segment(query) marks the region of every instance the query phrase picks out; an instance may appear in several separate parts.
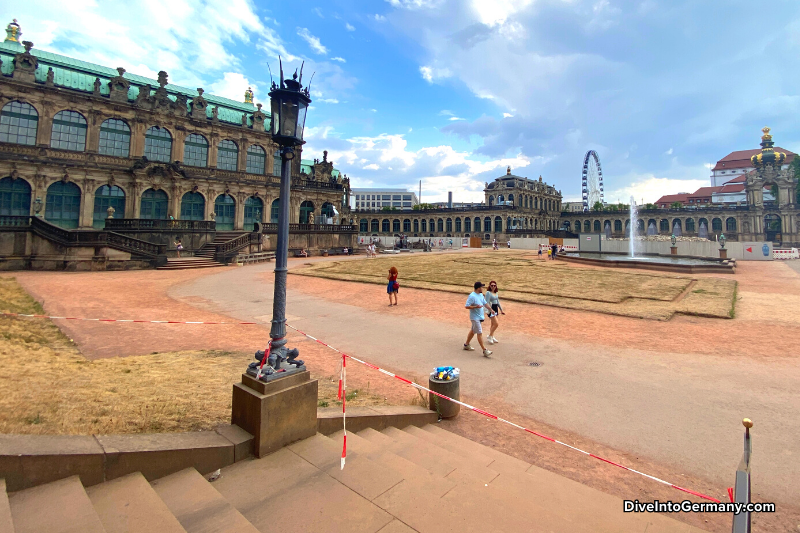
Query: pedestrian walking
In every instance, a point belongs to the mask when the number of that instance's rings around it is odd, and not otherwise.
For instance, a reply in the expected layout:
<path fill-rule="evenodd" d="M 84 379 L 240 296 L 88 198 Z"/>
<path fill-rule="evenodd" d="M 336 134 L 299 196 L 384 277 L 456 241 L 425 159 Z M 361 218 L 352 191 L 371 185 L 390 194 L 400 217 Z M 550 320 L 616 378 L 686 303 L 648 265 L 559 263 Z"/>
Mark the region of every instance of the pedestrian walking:
<path fill-rule="evenodd" d="M 552 254 L 551 255 L 551 259 L 555 261 L 558 249 L 558 245 L 554 243 L 553 245 L 552 243 L 551 250 Z"/>
<path fill-rule="evenodd" d="M 543 253 L 542 246 L 540 243 L 538 250 L 538 258 L 540 261 L 543 257 Z"/>
<path fill-rule="evenodd" d="M 183 246 L 181 240 L 177 239 L 174 243 L 176 247 L 177 257 L 177 258 L 181 258 L 181 251 L 183 250 Z"/>
<path fill-rule="evenodd" d="M 499 313 L 505 315 L 499 300 L 498 289 L 496 281 L 490 281 L 487 292 L 485 297 L 491 308 L 493 313 L 490 316 L 491 325 L 489 334 L 486 341 L 490 344 L 494 344 L 500 342 L 494 337 L 494 333 L 497 329 L 499 325 L 498 318 Z"/>
<path fill-rule="evenodd" d="M 465 307 L 469 312 L 471 327 L 467 337 L 466 343 L 464 344 L 463 349 L 469 351 L 474 351 L 474 348 L 470 344 L 473 337 L 476 335 L 484 357 L 489 357 L 493 352 L 487 349 L 484 344 L 483 339 L 482 323 L 484 322 L 484 308 L 491 313 L 491 309 L 484 296 L 483 289 L 486 285 L 477 280 L 474 285 L 474 290 L 467 299 Z"/>
<path fill-rule="evenodd" d="M 399 289 L 399 284 L 397 280 L 398 274 L 398 270 L 393 265 L 389 270 L 387 290 L 389 297 L 389 306 L 397 305 L 397 297 Z M 392 303 L 392 296 L 394 296 L 394 303 Z"/>
<path fill-rule="evenodd" d="M 511 247 L 511 242 L 509 239 L 507 242 L 507 248 L 510 249 Z"/>
<path fill-rule="evenodd" d="M 493 239 L 492 245 L 492 249 L 494 250 L 498 250 L 497 240 L 495 239 Z"/>

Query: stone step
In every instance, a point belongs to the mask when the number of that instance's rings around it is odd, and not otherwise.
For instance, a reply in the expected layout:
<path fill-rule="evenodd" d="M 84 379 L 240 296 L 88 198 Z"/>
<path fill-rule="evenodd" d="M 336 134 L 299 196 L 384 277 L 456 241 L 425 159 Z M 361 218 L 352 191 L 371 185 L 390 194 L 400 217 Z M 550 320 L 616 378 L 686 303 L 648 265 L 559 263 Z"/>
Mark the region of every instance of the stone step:
<path fill-rule="evenodd" d="M 137 472 L 85 489 L 107 533 L 186 533 L 186 531 L 149 484 L 141 473 Z"/>
<path fill-rule="evenodd" d="M 467 457 L 477 455 L 483 455 L 491 460 L 487 467 L 499 473 L 508 472 L 517 472 L 526 471 L 531 465 L 524 461 L 505 454 L 492 448 L 485 446 L 449 431 L 445 430 L 438 426 L 432 424 L 428 424 L 421 429 L 434 436 L 436 444 L 448 450 L 458 454 L 463 454 Z"/>
<path fill-rule="evenodd" d="M 288 448 L 284 448 L 264 458 L 241 461 L 223 469 L 221 477 L 214 483 L 214 487 L 246 518 L 262 533 L 278 532 L 285 533 L 320 531 L 346 531 L 354 533 L 374 533 L 391 522 L 393 517 L 326 473 L 320 470 Z"/>
<path fill-rule="evenodd" d="M 5 481 L 4 479 L 0 479 L 0 533 L 15 533 L 15 529 L 14 527 L 9 504 Z"/>
<path fill-rule="evenodd" d="M 406 459 L 388 451 L 355 433 L 348 432 L 347 439 L 348 453 L 352 451 L 366 456 L 373 461 L 400 475 L 405 479 L 417 483 L 426 491 L 432 495 L 440 496 L 453 488 L 454 483 L 446 478 L 439 477 L 418 465 Z M 328 436 L 337 446 L 341 446 L 342 438 L 342 431 Z"/>
<path fill-rule="evenodd" d="M 416 449 L 410 448 L 405 444 L 399 443 L 383 433 L 370 428 L 360 431 L 359 436 L 386 450 L 412 462 L 425 469 L 438 477 L 444 478 L 456 469 L 456 465 L 452 462 L 448 460 L 443 460 L 438 456 L 427 453 L 426 449 Z"/>
<path fill-rule="evenodd" d="M 150 483 L 157 494 L 188 533 L 258 533 L 257 529 L 238 511 L 194 468 L 188 468 L 179 472 L 154 481 Z"/>
<path fill-rule="evenodd" d="M 99 518 L 77 475 L 64 479 L 14 493 L 9 496 L 9 503 L 16 533 L 107 533 Z"/>
<path fill-rule="evenodd" d="M 156 268 L 159 270 L 173 270 L 190 269 L 209 268 L 213 268 L 226 266 L 220 263 L 207 264 L 203 263 L 203 264 L 176 265 L 170 265 L 160 266 Z"/>
<path fill-rule="evenodd" d="M 428 460 L 432 459 L 445 464 L 454 466 L 458 476 L 469 476 L 482 483 L 488 483 L 498 475 L 497 471 L 492 470 L 481 464 L 449 452 L 424 440 L 417 437 L 410 433 L 411 427 L 405 428 L 410 431 L 389 427 L 381 432 L 393 439 L 400 447 L 404 449 L 404 453 L 418 454 Z M 452 472 L 446 475 L 452 476 Z M 397 453 L 396 449 L 392 450 Z M 403 455 L 410 459 L 407 455 Z"/>

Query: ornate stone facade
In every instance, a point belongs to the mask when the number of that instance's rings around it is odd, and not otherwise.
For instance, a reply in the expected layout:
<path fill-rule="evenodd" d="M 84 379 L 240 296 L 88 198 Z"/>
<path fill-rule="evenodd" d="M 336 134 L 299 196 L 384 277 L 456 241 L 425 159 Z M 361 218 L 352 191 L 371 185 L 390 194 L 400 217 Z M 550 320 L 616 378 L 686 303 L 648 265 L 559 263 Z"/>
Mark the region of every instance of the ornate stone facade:
<path fill-rule="evenodd" d="M 115 218 L 167 218 L 217 221 L 217 230 L 252 229 L 251 222 L 275 220 L 273 205 L 279 194 L 280 161 L 274 159 L 278 149 L 269 135 L 269 116 L 253 103 L 252 91 L 248 90 L 242 103 L 204 93 L 202 88 L 193 91 L 170 84 L 166 72 L 160 72 L 157 81 L 129 74 L 123 68 L 111 69 L 46 52 L 37 52 L 29 42 L 19 43 L 19 26 L 10 26 L 0 51 L 0 215 L 40 215 L 63 228 L 101 228 L 110 206 L 115 208 Z M 303 161 L 297 156 L 292 164 L 293 181 L 290 222 L 297 223 L 316 215 L 318 221 L 335 207 L 341 221 L 349 221 L 349 180 L 337 172 L 325 156 L 322 162 Z"/>

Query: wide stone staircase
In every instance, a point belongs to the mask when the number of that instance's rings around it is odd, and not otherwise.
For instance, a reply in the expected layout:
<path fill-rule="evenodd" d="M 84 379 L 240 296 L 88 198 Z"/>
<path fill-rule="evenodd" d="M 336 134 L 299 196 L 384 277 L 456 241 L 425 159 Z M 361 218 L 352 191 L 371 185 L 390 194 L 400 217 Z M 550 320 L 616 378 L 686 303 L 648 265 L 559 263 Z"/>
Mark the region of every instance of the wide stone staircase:
<path fill-rule="evenodd" d="M 166 264 L 156 268 L 162 270 L 176 270 L 219 267 L 224 265 L 214 260 L 216 245 L 225 243 L 240 236 L 247 232 L 237 231 L 227 231 L 225 232 L 216 232 L 214 240 L 206 244 L 201 248 L 195 252 L 193 256 L 188 256 L 180 258 L 169 258 Z"/>
<path fill-rule="evenodd" d="M 432 425 L 421 427 L 369 429 L 347 435 L 348 453 L 345 469 L 340 470 L 341 432 L 327 437 L 319 434 L 291 445 L 261 459 L 244 460 L 222 469 L 218 478 L 210 483 L 192 467 L 149 482 L 138 472 L 86 488 L 76 476 L 6 495 L 4 481 L 0 493 L 0 533 L 134 533 L 379 532 L 383 533 L 420 532 L 591 532 L 688 533 L 700 530 L 662 515 L 624 513 L 622 500 L 531 465 Z"/>

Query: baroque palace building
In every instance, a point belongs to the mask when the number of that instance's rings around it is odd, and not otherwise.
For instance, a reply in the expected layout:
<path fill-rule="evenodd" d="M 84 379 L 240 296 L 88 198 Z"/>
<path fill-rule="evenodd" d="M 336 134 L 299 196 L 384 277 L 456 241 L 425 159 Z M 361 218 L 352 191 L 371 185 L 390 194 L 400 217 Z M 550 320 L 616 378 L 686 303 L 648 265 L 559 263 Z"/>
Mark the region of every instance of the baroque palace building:
<path fill-rule="evenodd" d="M 411 237 L 480 237 L 485 240 L 495 239 L 504 240 L 508 237 L 541 234 L 558 230 L 562 201 L 561 193 L 539 177 L 538 181 L 512 174 L 509 167 L 504 175 L 484 185 L 485 201 L 481 204 L 448 208 L 420 209 L 402 211 L 361 209 L 352 213 L 358 222 L 360 234 L 374 236 L 395 235 L 404 234 Z"/>
<path fill-rule="evenodd" d="M 41 216 L 46 221 L 66 229 L 102 229 L 109 214 L 115 219 L 138 219 L 215 221 L 216 230 L 253 230 L 255 222 L 277 221 L 281 157 L 269 133 L 269 115 L 253 102 L 253 92 L 247 89 L 243 103 L 170 84 L 166 72 L 160 72 L 157 80 L 127 73 L 124 68 L 111 69 L 33 48 L 33 43 L 21 40 L 20 26 L 14 20 L 6 29 L 7 36 L 0 46 L 0 216 Z M 333 167 L 326 154 L 322 161 L 294 159 L 292 169 L 291 223 L 349 222 L 349 179 Z"/>

